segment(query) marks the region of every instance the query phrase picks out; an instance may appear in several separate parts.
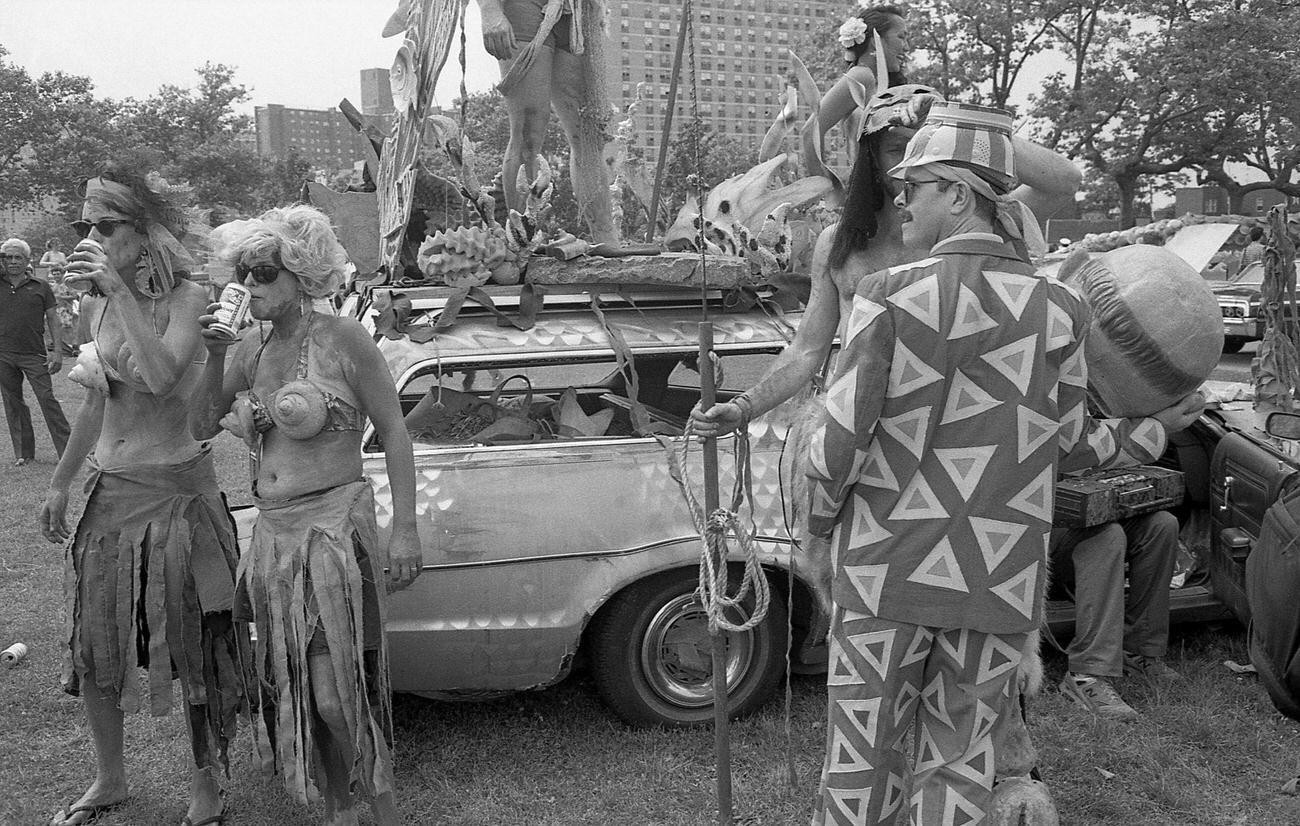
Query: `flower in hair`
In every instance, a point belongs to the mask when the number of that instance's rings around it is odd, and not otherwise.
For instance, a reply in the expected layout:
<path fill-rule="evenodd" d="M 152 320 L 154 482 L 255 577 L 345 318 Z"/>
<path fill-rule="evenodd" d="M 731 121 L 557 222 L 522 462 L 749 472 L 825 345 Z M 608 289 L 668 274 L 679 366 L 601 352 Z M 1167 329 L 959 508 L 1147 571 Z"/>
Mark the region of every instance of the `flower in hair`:
<path fill-rule="evenodd" d="M 846 20 L 838 30 L 838 41 L 842 47 L 847 49 L 862 43 L 865 39 L 869 29 L 866 23 L 855 15 Z"/>

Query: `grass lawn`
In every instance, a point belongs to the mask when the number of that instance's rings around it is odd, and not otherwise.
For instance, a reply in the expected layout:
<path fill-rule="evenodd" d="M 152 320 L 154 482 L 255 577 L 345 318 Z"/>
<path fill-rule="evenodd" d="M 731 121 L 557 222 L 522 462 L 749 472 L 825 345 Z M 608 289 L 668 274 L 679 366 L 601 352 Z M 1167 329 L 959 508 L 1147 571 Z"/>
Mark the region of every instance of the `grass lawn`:
<path fill-rule="evenodd" d="M 442 826 L 700 826 L 714 822 L 712 732 L 627 731 L 601 705 L 581 673 L 551 690 L 480 703 L 451 704 L 398 696 L 395 704 L 399 801 L 409 823 Z M 1243 633 L 1239 628 L 1176 628 L 1170 660 L 1188 679 L 1160 694 L 1132 682 L 1120 686 L 1143 717 L 1132 723 L 1099 723 L 1050 689 L 1031 706 L 1031 730 L 1042 755 L 1042 766 L 1067 826 L 1182 826 L 1186 825 L 1281 826 L 1300 824 L 1300 800 L 1281 794 L 1281 786 L 1300 770 L 1300 725 L 1277 714 L 1253 677 L 1238 677 L 1222 666 L 1225 660 L 1246 661 Z M 20 667 L 0 670 L 0 824 L 44 824 L 60 805 L 79 796 L 93 775 L 93 756 L 79 701 L 62 694 L 58 684 L 62 614 L 61 550 L 40 538 L 35 522 L 55 457 L 39 420 L 38 464 L 12 469 L 8 446 L 0 447 L 0 593 L 0 647 L 23 640 L 31 652 Z M 757 717 L 734 724 L 732 750 L 738 824 L 807 824 L 822 758 L 824 702 L 820 678 L 799 677 L 793 682 L 788 739 L 782 702 L 773 702 Z M 180 718 L 136 715 L 127 720 L 127 748 L 132 798 L 97 824 L 178 824 L 186 806 L 188 748 Z M 320 816 L 289 803 L 277 780 L 262 777 L 245 732 L 232 748 L 230 823 L 242 826 L 306 826 Z M 224 436 L 217 444 L 220 475 L 234 504 L 248 501 L 242 453 L 234 440 Z M 60 376 L 55 385 L 71 419 L 80 390 Z M 1063 665 L 1059 657 L 1049 662 L 1050 675 L 1059 678 Z M 793 785 L 785 768 L 790 757 L 798 773 Z M 81 510 L 80 492 L 74 490 L 73 514 Z"/>

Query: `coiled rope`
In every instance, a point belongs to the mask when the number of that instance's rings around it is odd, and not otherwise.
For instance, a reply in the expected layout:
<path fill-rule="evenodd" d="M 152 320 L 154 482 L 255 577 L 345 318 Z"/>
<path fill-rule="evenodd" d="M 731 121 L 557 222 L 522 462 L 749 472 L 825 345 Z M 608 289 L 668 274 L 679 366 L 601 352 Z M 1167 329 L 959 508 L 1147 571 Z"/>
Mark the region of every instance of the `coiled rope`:
<path fill-rule="evenodd" d="M 755 543 L 755 528 L 752 517 L 752 492 L 749 443 L 746 423 L 736 430 L 734 483 L 729 507 L 719 507 L 708 514 L 692 488 L 688 473 L 688 453 L 694 431 L 693 423 L 689 419 L 678 445 L 666 438 L 658 437 L 667 452 L 672 476 L 681 489 L 697 531 L 701 537 L 701 557 L 696 594 L 707 614 L 711 632 L 721 629 L 734 632 L 746 631 L 755 627 L 765 619 L 770 603 L 770 586 L 761 566 Z M 743 560 L 743 575 L 734 596 L 729 594 L 727 533 L 735 535 Z M 727 609 L 738 609 L 752 592 L 755 606 L 749 617 L 738 623 L 727 618 Z M 741 516 L 747 502 L 751 504 L 747 516 Z"/>

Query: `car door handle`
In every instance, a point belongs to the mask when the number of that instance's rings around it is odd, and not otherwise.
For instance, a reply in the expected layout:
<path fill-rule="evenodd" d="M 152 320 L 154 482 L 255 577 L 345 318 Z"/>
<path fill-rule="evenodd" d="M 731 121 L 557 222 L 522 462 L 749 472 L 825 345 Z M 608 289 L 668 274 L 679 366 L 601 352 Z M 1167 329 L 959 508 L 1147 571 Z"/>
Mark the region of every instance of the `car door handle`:
<path fill-rule="evenodd" d="M 1224 481 L 1223 504 L 1218 507 L 1221 514 L 1226 514 L 1230 509 L 1231 492 L 1235 479 L 1233 476 L 1225 476 Z"/>

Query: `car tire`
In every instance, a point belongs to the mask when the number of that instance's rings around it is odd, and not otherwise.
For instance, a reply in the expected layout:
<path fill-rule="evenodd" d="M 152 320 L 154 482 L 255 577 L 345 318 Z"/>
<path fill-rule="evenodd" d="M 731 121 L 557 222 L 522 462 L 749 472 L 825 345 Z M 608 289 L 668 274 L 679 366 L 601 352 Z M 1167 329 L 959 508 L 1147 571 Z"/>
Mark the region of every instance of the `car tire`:
<path fill-rule="evenodd" d="M 1223 349 L 1223 353 L 1228 354 L 1234 354 L 1240 351 L 1248 340 L 1244 338 L 1235 336 L 1229 336 L 1224 338 Z"/>
<path fill-rule="evenodd" d="M 694 595 L 698 574 L 695 569 L 682 569 L 636 583 L 614 597 L 602 611 L 593 630 L 593 674 L 600 697 L 623 722 L 636 727 L 685 727 L 713 720 L 711 645 L 705 611 Z M 730 718 L 744 717 L 758 709 L 773 695 L 784 672 L 788 639 L 785 597 L 772 588 L 767 617 L 752 630 L 728 634 L 728 689 Z M 733 587 L 740 582 L 741 567 L 733 564 L 730 571 Z M 754 606 L 752 594 L 745 601 L 745 619 Z"/>

